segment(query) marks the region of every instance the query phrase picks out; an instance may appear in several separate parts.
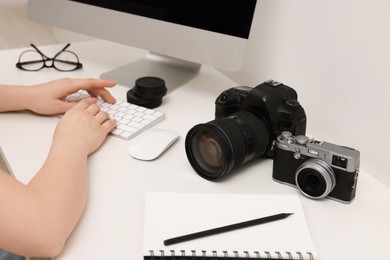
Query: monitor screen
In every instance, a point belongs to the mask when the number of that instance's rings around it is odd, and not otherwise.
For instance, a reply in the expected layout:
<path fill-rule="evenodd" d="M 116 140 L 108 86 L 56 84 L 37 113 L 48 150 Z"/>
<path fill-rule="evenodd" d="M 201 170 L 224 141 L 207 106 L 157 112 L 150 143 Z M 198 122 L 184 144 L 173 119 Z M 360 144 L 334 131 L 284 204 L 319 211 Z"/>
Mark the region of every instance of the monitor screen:
<path fill-rule="evenodd" d="M 151 18 L 168 22 L 229 35 L 248 39 L 256 3 L 254 0 L 242 1 L 239 3 L 236 1 L 217 1 L 201 0 L 193 1 L 171 0 L 160 1 L 152 0 L 140 0 L 136 1 L 122 0 L 101 1 L 97 0 L 72 0 L 72 1 L 101 7 L 132 14 Z"/>
<path fill-rule="evenodd" d="M 102 74 L 102 78 L 115 80 L 124 85 L 132 85 L 137 78 L 144 76 L 156 76 L 164 79 L 169 90 L 183 84 L 196 75 L 203 64 L 222 69 L 234 71 L 241 67 L 249 37 L 256 6 L 256 0 L 250 0 L 242 1 L 170 0 L 159 1 L 155 0 L 113 0 L 109 1 L 99 0 L 29 0 L 28 14 L 31 20 L 40 22 L 68 30 L 115 42 L 124 44 L 149 51 L 148 55 L 143 59 L 132 63 L 127 66 Z"/>

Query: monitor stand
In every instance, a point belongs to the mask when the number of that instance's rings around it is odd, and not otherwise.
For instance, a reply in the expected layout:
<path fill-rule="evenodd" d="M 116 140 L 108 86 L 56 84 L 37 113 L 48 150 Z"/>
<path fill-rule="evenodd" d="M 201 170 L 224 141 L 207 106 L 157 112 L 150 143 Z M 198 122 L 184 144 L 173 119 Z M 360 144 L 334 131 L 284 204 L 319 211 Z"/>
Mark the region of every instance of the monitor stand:
<path fill-rule="evenodd" d="M 99 78 L 116 81 L 118 84 L 130 87 L 131 88 L 134 86 L 136 79 L 147 76 L 151 76 L 158 77 L 164 80 L 169 93 L 186 83 L 198 74 L 201 66 L 200 64 L 174 58 L 155 53 L 150 52 L 142 59 L 102 74 Z"/>

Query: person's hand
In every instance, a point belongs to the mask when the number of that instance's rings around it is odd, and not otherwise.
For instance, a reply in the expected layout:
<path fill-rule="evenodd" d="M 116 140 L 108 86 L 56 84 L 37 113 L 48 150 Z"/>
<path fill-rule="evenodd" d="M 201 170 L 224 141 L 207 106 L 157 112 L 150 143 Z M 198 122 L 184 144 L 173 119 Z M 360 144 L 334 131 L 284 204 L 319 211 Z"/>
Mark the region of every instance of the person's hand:
<path fill-rule="evenodd" d="M 65 145 L 71 147 L 76 147 L 76 149 L 84 151 L 88 155 L 94 152 L 102 143 L 105 139 L 107 135 L 116 125 L 116 120 L 110 119 L 108 113 L 101 111 L 99 106 L 96 103 L 96 98 L 88 98 L 81 101 L 67 111 L 59 122 L 55 131 L 53 139 L 53 144 Z"/>
<path fill-rule="evenodd" d="M 69 102 L 65 100 L 67 96 L 81 90 L 85 90 L 93 97 L 100 97 L 105 101 L 112 104 L 116 102 L 115 98 L 108 92 L 106 88 L 114 87 L 116 83 L 112 81 L 95 79 L 75 79 L 65 78 L 54 81 L 29 87 L 28 89 L 29 98 L 28 109 L 36 113 L 48 115 L 57 114 L 63 114 L 76 104 L 76 102 Z"/>

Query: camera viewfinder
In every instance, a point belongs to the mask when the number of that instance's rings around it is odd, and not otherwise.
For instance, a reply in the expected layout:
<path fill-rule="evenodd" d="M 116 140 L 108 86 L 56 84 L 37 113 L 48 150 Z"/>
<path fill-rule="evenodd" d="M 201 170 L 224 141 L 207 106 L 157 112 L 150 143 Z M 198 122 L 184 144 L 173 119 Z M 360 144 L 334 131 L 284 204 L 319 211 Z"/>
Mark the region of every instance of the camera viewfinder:
<path fill-rule="evenodd" d="M 332 164 L 336 166 L 341 167 L 345 169 L 347 168 L 347 164 L 348 160 L 346 158 L 339 156 L 333 155 L 332 160 Z"/>

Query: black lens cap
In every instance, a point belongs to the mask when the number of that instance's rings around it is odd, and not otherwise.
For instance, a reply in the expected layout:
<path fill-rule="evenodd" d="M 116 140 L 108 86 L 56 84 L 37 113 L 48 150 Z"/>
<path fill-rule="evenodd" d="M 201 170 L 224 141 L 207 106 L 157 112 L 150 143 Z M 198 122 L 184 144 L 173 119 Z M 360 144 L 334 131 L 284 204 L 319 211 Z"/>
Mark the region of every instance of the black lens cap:
<path fill-rule="evenodd" d="M 167 88 L 163 79 L 157 77 L 147 76 L 138 79 L 135 81 L 135 85 L 132 89 L 127 92 L 127 102 L 146 107 L 150 108 L 154 108 L 159 106 L 162 102 L 162 97 L 166 95 L 167 91 Z"/>

